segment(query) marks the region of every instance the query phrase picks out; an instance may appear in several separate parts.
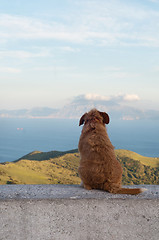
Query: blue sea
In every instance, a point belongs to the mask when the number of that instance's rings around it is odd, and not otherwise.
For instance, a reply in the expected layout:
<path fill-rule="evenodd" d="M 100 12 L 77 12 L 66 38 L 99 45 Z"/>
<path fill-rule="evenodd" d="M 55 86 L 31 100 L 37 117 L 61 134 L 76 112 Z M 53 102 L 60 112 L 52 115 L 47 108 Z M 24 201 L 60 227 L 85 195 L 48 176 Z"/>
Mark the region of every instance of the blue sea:
<path fill-rule="evenodd" d="M 16 160 L 25 155 L 33 151 L 37 150 L 45 152 L 54 150 L 63 151 L 74 149 L 78 148 L 78 142 L 80 134 L 82 127 L 78 127 L 78 120 L 76 119 L 31 119 L 0 119 L 0 162 L 12 161 Z M 133 151 L 145 156 L 154 157 L 159 157 L 159 122 L 157 121 L 144 120 L 128 121 L 124 121 L 111 121 L 107 127 L 108 133 L 112 143 L 116 149 L 125 149 Z"/>

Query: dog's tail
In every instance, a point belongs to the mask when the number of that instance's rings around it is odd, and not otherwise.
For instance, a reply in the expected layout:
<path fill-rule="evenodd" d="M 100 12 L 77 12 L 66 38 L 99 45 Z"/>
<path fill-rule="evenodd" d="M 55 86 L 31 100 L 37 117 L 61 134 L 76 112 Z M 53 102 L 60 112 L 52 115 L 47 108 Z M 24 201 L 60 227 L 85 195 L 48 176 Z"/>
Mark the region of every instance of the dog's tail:
<path fill-rule="evenodd" d="M 145 191 L 147 191 L 147 189 L 143 188 L 133 188 L 135 189 L 127 188 L 120 188 L 119 191 L 118 189 L 116 193 L 119 194 L 127 194 L 136 195 Z"/>

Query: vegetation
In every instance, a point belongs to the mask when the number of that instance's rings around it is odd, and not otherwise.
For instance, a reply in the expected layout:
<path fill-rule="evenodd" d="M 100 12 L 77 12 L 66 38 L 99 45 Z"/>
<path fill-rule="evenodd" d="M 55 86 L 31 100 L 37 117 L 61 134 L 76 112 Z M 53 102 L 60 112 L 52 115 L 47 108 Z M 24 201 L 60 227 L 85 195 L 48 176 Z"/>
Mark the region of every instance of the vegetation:
<path fill-rule="evenodd" d="M 140 163 L 147 166 L 154 167 L 154 168 L 159 167 L 159 158 L 147 157 L 145 157 L 134 152 L 128 150 L 124 150 L 120 149 L 115 151 L 117 152 L 116 153 L 118 157 L 122 159 L 122 158 L 126 157 L 134 160 L 140 161 Z"/>
<path fill-rule="evenodd" d="M 75 150 L 64 152 L 59 152 L 55 151 L 49 152 L 42 152 L 36 151 L 29 154 L 14 162 L 8 162 L 0 164 L 0 184 L 80 184 L 80 179 L 78 175 L 79 158 L 79 154 L 76 148 Z M 120 162 L 123 168 L 123 185 L 134 184 L 159 184 L 159 158 L 148 158 L 127 150 L 116 150 L 116 154 L 117 158 Z"/>

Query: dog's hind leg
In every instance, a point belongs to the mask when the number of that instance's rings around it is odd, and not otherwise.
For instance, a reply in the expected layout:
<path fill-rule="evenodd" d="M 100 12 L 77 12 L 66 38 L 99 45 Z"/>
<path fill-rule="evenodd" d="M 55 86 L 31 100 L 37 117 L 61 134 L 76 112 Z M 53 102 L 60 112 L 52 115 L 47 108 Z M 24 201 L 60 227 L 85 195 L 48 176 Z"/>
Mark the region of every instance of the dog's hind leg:
<path fill-rule="evenodd" d="M 93 188 L 89 185 L 84 184 L 84 188 L 87 190 L 91 190 Z"/>
<path fill-rule="evenodd" d="M 103 190 L 107 191 L 111 193 L 117 193 L 121 187 L 121 185 L 119 182 L 118 184 L 114 183 L 106 182 L 105 184 L 104 182 Z"/>

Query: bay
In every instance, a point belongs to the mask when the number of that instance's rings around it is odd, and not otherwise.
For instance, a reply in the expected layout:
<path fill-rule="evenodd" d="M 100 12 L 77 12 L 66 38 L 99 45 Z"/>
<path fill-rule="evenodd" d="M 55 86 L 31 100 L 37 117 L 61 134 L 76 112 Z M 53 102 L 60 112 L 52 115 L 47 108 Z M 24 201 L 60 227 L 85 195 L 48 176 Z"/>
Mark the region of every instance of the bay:
<path fill-rule="evenodd" d="M 70 150 L 78 148 L 78 143 L 80 134 L 82 127 L 78 127 L 78 119 L 0 119 L 0 162 L 12 161 L 16 160 L 24 155 L 36 150 L 46 152 L 55 150 L 59 151 L 63 151 Z M 111 121 L 107 127 L 108 133 L 112 143 L 116 149 L 125 149 L 133 151 L 145 156 L 152 157 L 159 157 L 159 125 L 158 121 L 143 120 L 129 121 L 125 121 L 120 120 L 116 121 Z"/>

